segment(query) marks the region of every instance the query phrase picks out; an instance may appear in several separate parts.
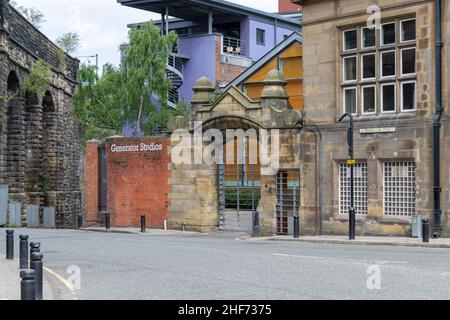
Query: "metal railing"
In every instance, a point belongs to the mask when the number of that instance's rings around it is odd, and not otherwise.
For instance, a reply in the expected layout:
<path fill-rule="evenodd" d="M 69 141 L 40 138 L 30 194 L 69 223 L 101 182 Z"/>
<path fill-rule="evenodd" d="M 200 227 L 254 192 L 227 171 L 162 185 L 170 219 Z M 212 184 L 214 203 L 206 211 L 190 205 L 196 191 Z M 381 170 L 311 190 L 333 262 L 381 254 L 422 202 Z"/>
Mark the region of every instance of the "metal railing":
<path fill-rule="evenodd" d="M 237 38 L 227 37 L 223 37 L 222 40 L 222 50 L 223 54 L 235 55 L 240 56 L 245 56 L 246 54 L 246 46 L 245 41 L 242 40 Z"/>
<path fill-rule="evenodd" d="M 168 61 L 168 66 L 169 66 L 177 70 L 181 73 L 183 73 L 183 65 L 184 67 L 183 60 L 179 57 L 174 55 L 170 55 Z"/>

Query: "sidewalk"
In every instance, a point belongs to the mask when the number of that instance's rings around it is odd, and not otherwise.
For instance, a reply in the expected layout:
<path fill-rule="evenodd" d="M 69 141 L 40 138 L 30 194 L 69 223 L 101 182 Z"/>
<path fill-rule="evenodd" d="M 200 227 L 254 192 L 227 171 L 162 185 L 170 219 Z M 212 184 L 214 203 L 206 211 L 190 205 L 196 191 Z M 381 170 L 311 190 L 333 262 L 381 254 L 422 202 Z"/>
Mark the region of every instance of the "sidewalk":
<path fill-rule="evenodd" d="M 19 263 L 17 259 L 13 260 L 6 260 L 5 254 L 0 254 L 0 300 L 21 300 L 20 279 L 20 274 Z M 44 300 L 53 300 L 54 297 L 52 292 L 51 287 L 45 278 L 45 274 L 44 273 L 43 292 L 43 296 Z"/>
<path fill-rule="evenodd" d="M 145 233 L 141 233 L 139 228 L 124 228 L 112 227 L 108 230 L 104 227 L 90 227 L 88 228 L 81 228 L 78 230 L 85 231 L 94 232 L 113 233 L 130 234 L 146 236 L 193 236 L 206 235 L 203 233 L 189 231 L 173 230 L 152 229 L 147 228 Z"/>
<path fill-rule="evenodd" d="M 423 243 L 421 238 L 395 237 L 378 237 L 362 236 L 358 237 L 354 240 L 350 240 L 345 236 L 303 236 L 297 239 L 293 238 L 293 236 L 274 236 L 253 238 L 249 236 L 240 237 L 239 240 L 258 241 L 264 240 L 279 241 L 302 242 L 310 243 L 333 244 L 362 245 L 396 246 L 411 247 L 443 248 L 450 248 L 450 238 L 430 239 L 430 243 Z"/>

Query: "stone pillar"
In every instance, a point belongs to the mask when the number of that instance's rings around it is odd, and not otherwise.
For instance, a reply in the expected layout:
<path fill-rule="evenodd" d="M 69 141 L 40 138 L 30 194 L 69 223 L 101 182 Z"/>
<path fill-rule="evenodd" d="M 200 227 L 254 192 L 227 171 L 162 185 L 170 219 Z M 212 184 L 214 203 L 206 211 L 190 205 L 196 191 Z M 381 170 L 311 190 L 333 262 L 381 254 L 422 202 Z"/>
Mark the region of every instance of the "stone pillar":
<path fill-rule="evenodd" d="M 26 121 L 26 145 L 25 178 L 25 191 L 27 194 L 27 203 L 30 204 L 41 205 L 41 198 L 40 196 L 41 188 L 45 188 L 45 183 L 47 178 L 42 171 L 42 133 L 43 129 L 42 118 L 42 106 L 38 105 L 36 100 L 31 102 L 34 104 L 26 105 L 26 113 L 25 117 Z"/>
<path fill-rule="evenodd" d="M 87 226 L 96 226 L 98 218 L 99 210 L 99 147 L 101 146 L 101 142 L 97 140 L 91 140 L 87 142 L 86 149 L 86 187 L 85 191 L 86 207 L 86 222 Z"/>
<path fill-rule="evenodd" d="M 7 172 L 10 198 L 10 200 L 22 202 L 22 207 L 25 208 L 25 195 L 24 191 L 25 173 L 25 130 L 24 111 L 25 101 L 23 98 L 17 97 L 10 101 L 8 110 L 7 139 Z M 26 217 L 23 208 L 22 211 L 22 222 L 26 222 Z"/>
<path fill-rule="evenodd" d="M 194 94 L 191 100 L 191 111 L 194 113 L 200 108 L 209 103 L 215 89 L 214 85 L 211 80 L 206 77 L 201 77 L 196 83 L 193 88 Z"/>
<path fill-rule="evenodd" d="M 58 172 L 58 142 L 57 119 L 56 112 L 43 112 L 43 126 L 42 153 L 43 163 L 42 170 L 42 174 L 47 177 L 46 190 L 43 191 L 44 203 L 45 207 L 49 205 L 53 206 L 57 206 L 57 196 L 56 192 Z"/>

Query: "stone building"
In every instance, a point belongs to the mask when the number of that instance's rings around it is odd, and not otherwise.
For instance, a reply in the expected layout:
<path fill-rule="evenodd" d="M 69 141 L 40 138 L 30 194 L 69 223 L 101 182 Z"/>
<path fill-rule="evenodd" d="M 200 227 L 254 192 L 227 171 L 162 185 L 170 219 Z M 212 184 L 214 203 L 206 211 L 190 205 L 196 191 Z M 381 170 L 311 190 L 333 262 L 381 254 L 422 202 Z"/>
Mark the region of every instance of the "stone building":
<path fill-rule="evenodd" d="M 10 5 L 8 0 L 0 0 L 0 94 L 2 98 L 0 104 L 0 185 L 8 191 L 9 203 L 15 202 L 21 204 L 21 225 L 27 225 L 27 206 L 31 204 L 43 206 L 54 206 L 56 211 L 56 227 L 73 228 L 77 215 L 81 213 L 80 173 L 81 167 L 81 135 L 80 128 L 75 119 L 72 101 L 72 97 L 77 86 L 76 77 L 79 61 L 61 53 L 60 49 L 31 24 Z M 52 68 L 52 84 L 43 96 L 37 96 L 24 91 L 23 80 L 38 58 L 48 62 Z M 13 224 L 4 217 L 3 224 Z M 3 215 L 6 208 L 1 208 Z"/>
<path fill-rule="evenodd" d="M 303 5 L 303 36 L 305 129 L 320 130 L 322 139 L 304 131 L 301 147 L 301 215 L 303 232 L 310 233 L 317 231 L 317 224 L 323 234 L 346 234 L 348 229 L 349 177 L 346 131 L 349 125 L 348 121 L 338 122 L 343 113 L 352 113 L 355 125 L 355 201 L 357 217 L 357 234 L 411 236 L 412 215 L 416 213 L 430 220 L 434 236 L 450 236 L 450 191 L 449 187 L 450 131 L 447 110 L 450 98 L 450 77 L 447 71 L 450 67 L 450 1 L 398 0 L 373 1 L 365 0 L 298 0 L 292 2 Z M 442 104 L 439 98 L 439 77 L 442 73 Z M 444 111 L 442 118 L 437 117 L 442 106 Z M 321 147 L 323 162 L 318 161 Z M 442 44 L 438 39 L 442 29 Z M 439 164 L 434 165 L 434 154 Z M 442 58 L 442 68 L 438 67 Z M 434 131 L 438 134 L 434 140 Z M 318 171 L 322 179 L 317 178 Z"/>

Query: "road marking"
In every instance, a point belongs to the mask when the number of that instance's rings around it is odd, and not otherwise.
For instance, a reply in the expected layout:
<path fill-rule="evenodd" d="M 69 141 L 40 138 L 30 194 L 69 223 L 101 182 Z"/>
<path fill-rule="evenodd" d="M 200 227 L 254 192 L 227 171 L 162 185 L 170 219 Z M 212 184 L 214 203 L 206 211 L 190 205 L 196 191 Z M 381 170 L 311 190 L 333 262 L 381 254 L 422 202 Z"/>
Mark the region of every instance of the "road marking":
<path fill-rule="evenodd" d="M 70 292 L 73 296 L 77 295 L 76 294 L 76 291 L 70 283 L 63 277 L 56 272 L 51 269 L 47 267 L 43 267 L 44 270 L 52 275 L 58 279 Z M 73 297 L 72 299 L 76 299 L 77 298 Z"/>
<path fill-rule="evenodd" d="M 340 258 L 333 257 L 313 256 L 306 256 L 298 255 L 282 254 L 276 253 L 273 255 L 277 256 L 286 257 L 297 258 L 306 259 L 327 260 L 336 261 L 357 262 L 376 264 L 408 264 L 408 262 L 404 261 L 382 261 L 370 260 L 362 259 Z"/>

